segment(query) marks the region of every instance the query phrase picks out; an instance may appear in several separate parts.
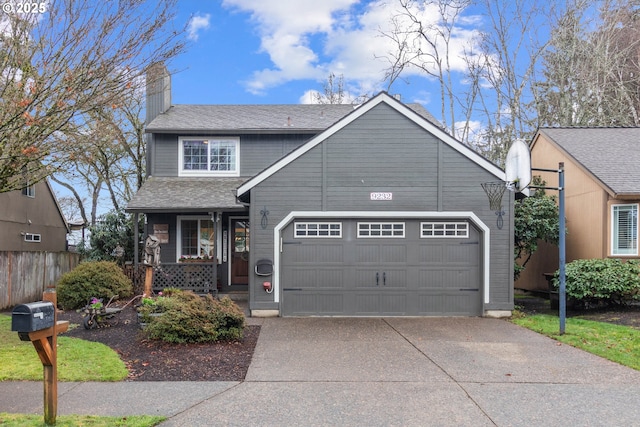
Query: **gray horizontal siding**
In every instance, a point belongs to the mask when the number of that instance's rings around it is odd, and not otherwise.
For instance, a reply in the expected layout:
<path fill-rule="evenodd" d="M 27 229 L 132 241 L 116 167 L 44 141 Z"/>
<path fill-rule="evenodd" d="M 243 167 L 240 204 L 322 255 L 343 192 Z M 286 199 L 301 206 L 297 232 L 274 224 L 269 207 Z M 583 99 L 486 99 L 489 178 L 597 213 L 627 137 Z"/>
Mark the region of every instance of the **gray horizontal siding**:
<path fill-rule="evenodd" d="M 176 218 L 176 214 L 147 214 L 147 222 L 145 232 L 146 236 L 154 233 L 154 225 L 159 224 L 168 224 L 168 232 L 169 242 L 161 245 L 161 250 L 160 254 L 161 262 L 170 263 L 175 263 L 177 258 L 176 252 L 177 248 L 177 239 Z"/>
<path fill-rule="evenodd" d="M 244 176 L 251 176 L 257 174 L 307 141 L 311 137 L 308 135 L 243 135 L 240 140 L 241 152 L 240 160 L 241 162 L 241 174 Z"/>
<path fill-rule="evenodd" d="M 178 176 L 178 138 L 174 135 L 153 134 L 154 143 L 152 148 L 151 171 L 151 175 L 158 176 Z"/>
<path fill-rule="evenodd" d="M 319 210 L 330 211 L 472 211 L 491 229 L 491 290 L 489 307 L 508 309 L 513 301 L 511 259 L 513 248 L 511 231 L 513 221 L 509 194 L 505 192 L 504 201 L 505 213 L 503 230 L 496 228 L 496 214 L 489 209 L 489 202 L 479 183 L 497 180 L 494 176 L 456 150 L 385 105 L 381 104 L 274 174 L 253 189 L 251 195 L 251 210 L 253 239 L 256 258 L 273 258 L 273 227 L 290 212 Z M 370 201 L 370 192 L 393 192 L 393 201 Z M 269 212 L 268 226 L 264 230 L 259 227 L 260 213 L 265 207 Z M 270 300 L 269 296 L 257 291 L 256 301 Z"/>
<path fill-rule="evenodd" d="M 270 135 L 226 135 L 229 136 L 240 137 L 240 176 L 251 176 L 258 173 L 302 144 L 309 139 L 310 135 Z M 160 176 L 178 176 L 179 138 L 191 135 L 153 134 L 154 143 L 152 148 L 151 169 L 151 175 Z M 204 132 L 194 136 L 211 136 Z"/>

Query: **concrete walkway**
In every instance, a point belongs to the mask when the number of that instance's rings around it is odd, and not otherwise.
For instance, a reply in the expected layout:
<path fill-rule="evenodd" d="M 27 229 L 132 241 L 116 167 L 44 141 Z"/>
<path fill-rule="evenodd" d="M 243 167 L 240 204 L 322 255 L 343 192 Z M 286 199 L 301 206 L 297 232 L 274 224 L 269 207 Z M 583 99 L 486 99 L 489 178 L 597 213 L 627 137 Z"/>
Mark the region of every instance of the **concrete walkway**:
<path fill-rule="evenodd" d="M 544 337 L 503 320 L 476 318 L 295 318 L 251 319 L 251 323 L 262 323 L 262 331 L 245 382 L 187 382 L 59 383 L 59 413 L 114 415 L 160 414 L 170 418 L 162 426 L 209 426 L 213 425 L 262 426 L 564 426 L 640 426 L 640 373 Z M 42 382 L 0 382 L 0 412 L 42 413 Z"/>

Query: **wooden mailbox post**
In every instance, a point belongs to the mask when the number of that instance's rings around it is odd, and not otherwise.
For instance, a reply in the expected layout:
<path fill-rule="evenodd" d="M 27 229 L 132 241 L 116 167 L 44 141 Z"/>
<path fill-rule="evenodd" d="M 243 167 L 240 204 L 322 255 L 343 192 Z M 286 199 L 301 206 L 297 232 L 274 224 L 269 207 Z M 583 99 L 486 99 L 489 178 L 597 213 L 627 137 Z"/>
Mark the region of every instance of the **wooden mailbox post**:
<path fill-rule="evenodd" d="M 21 340 L 32 342 L 43 365 L 44 387 L 44 420 L 46 424 L 53 425 L 56 423 L 57 409 L 57 334 L 65 332 L 68 329 L 69 321 L 57 321 L 57 299 L 55 291 L 43 292 L 43 300 L 53 304 L 53 326 L 44 329 L 28 332 L 18 332 Z"/>

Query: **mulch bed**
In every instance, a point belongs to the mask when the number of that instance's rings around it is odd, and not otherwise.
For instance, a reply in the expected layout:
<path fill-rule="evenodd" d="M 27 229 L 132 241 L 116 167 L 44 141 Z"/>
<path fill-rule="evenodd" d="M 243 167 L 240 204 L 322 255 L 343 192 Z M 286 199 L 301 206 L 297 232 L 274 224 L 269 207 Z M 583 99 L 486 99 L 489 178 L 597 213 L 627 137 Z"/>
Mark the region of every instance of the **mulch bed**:
<path fill-rule="evenodd" d="M 135 309 L 129 305 L 108 321 L 112 326 L 87 330 L 82 325 L 82 315 L 73 311 L 59 312 L 58 320 L 70 320 L 70 329 L 63 336 L 76 337 L 85 340 L 103 343 L 116 351 L 129 369 L 128 381 L 241 381 L 245 378 L 258 338 L 260 327 L 253 325 L 245 327 L 244 337 L 241 341 L 198 344 L 172 344 L 146 338 L 138 323 Z"/>

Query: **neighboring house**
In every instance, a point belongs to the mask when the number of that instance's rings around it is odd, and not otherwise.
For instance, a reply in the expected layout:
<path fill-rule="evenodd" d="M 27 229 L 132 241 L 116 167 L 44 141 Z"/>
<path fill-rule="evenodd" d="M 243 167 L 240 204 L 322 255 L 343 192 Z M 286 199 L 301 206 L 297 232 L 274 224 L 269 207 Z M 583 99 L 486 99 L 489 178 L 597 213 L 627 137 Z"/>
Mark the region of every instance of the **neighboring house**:
<path fill-rule="evenodd" d="M 479 183 L 504 179 L 502 170 L 447 134 L 421 106 L 408 106 L 383 92 L 360 106 L 341 105 L 170 105 L 170 76 L 162 70 L 159 78 L 148 78 L 148 179 L 127 206 L 127 212 L 146 215 L 146 232 L 160 238 L 162 266 L 157 276 L 167 275 L 167 265 L 185 257 L 212 257 L 221 291 L 247 290 L 252 316 L 443 316 L 509 315 L 513 307 L 513 194 L 504 195 L 504 227 L 500 228 Z"/>
<path fill-rule="evenodd" d="M 578 259 L 611 258 L 638 259 L 638 210 L 640 202 L 640 128 L 541 128 L 534 137 L 531 146 L 531 163 L 533 168 L 546 168 L 557 169 L 560 162 L 564 162 L 565 177 L 566 239 L 566 262 Z M 533 290 L 549 290 L 544 274 L 556 272 L 559 264 L 557 247 L 543 244 L 534 255 L 515 285 L 518 288 Z M 533 175 L 541 175 L 549 186 L 558 186 L 558 176 L 554 173 L 544 173 L 533 171 Z M 554 190 L 547 190 L 547 194 L 558 195 Z"/>
<path fill-rule="evenodd" d="M 67 234 L 69 230 L 67 223 L 60 209 L 53 191 L 46 179 L 34 185 L 29 185 L 23 189 L 4 193 L 0 193 L 0 251 L 33 251 L 62 252 L 67 250 Z"/>

